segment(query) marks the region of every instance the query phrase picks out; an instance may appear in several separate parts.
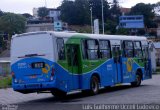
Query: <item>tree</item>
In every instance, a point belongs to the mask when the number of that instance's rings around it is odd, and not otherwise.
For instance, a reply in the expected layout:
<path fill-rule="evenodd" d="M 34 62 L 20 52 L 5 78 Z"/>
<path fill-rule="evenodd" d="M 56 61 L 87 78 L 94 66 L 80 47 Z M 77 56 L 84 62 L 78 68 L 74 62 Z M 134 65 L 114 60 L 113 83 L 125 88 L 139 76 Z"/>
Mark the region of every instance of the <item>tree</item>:
<path fill-rule="evenodd" d="M 91 16 L 91 8 L 92 10 L 93 21 L 95 19 L 99 19 L 101 25 L 102 19 L 102 0 L 63 0 L 63 1 L 60 7 L 57 8 L 61 10 L 61 19 L 71 25 L 83 25 L 90 24 Z M 103 13 L 104 15 L 105 29 L 107 32 L 108 33 L 115 34 L 116 32 L 116 28 L 118 24 L 118 19 L 121 14 L 118 0 L 113 0 L 113 3 L 110 8 L 110 6 L 107 0 L 103 0 L 103 8 L 104 12 Z M 100 26 L 100 30 L 102 27 L 102 26 Z"/>
<path fill-rule="evenodd" d="M 3 13 L 0 9 L 0 18 L 3 14 Z"/>
<path fill-rule="evenodd" d="M 110 9 L 111 17 L 112 20 L 116 20 L 117 23 L 118 21 L 119 16 L 123 13 L 121 13 L 119 5 L 118 0 L 113 0 L 113 2 Z"/>
<path fill-rule="evenodd" d="M 119 5 L 118 0 L 113 0 L 113 5 L 112 3 L 110 11 L 112 16 L 120 16 L 121 14 L 120 8 Z"/>
<path fill-rule="evenodd" d="M 61 19 L 69 24 L 74 25 L 84 25 L 89 23 L 90 17 L 89 5 L 87 0 L 77 0 L 73 1 L 63 0 L 62 5 L 59 7 L 61 11 Z"/>
<path fill-rule="evenodd" d="M 9 13 L 5 13 L 4 15 L 0 17 L 0 29 L 3 33 L 7 33 L 11 35 L 15 33 L 19 33 L 17 34 L 25 32 L 25 23 L 26 19 L 22 16 L 17 14 Z"/>
<path fill-rule="evenodd" d="M 74 1 L 63 0 L 62 4 L 59 8 L 61 9 L 61 19 L 69 24 L 75 24 L 76 20 L 75 16 L 76 18 L 76 13 L 75 8 Z"/>
<path fill-rule="evenodd" d="M 101 20 L 102 18 L 102 4 L 101 0 L 89 0 L 89 4 L 91 8 L 92 6 L 93 12 L 93 17 L 94 19 L 98 19 Z M 103 0 L 103 5 L 104 13 L 103 11 L 104 17 L 104 19 L 108 19 L 106 18 L 110 17 L 110 13 L 109 9 L 110 7 L 107 1 L 108 0 Z"/>
<path fill-rule="evenodd" d="M 47 15 L 48 15 L 49 11 L 46 7 L 42 7 L 38 8 L 38 16 L 44 19 Z"/>
<path fill-rule="evenodd" d="M 154 11 L 152 10 L 154 9 L 153 5 L 149 4 L 139 3 L 137 4 L 133 7 L 131 9 L 130 15 L 143 15 L 144 17 L 144 23 L 147 28 L 155 27 L 155 25 L 152 25 L 156 23 L 153 23 L 153 19 L 155 15 Z"/>
<path fill-rule="evenodd" d="M 116 33 L 118 35 L 128 35 L 129 30 L 124 28 L 119 28 Z"/>
<path fill-rule="evenodd" d="M 76 13 L 76 18 L 78 26 L 79 25 L 83 25 L 91 23 L 90 22 L 90 8 L 87 0 L 75 0 L 75 4 L 76 10 L 75 9 Z"/>
<path fill-rule="evenodd" d="M 109 27 L 111 34 L 115 34 L 117 30 L 116 29 L 117 25 L 118 27 L 119 20 L 119 16 L 123 13 L 121 13 L 118 0 L 113 0 L 113 2 L 110 9 L 111 16 L 110 17 L 110 23 Z M 120 30 L 119 32 L 121 32 Z"/>

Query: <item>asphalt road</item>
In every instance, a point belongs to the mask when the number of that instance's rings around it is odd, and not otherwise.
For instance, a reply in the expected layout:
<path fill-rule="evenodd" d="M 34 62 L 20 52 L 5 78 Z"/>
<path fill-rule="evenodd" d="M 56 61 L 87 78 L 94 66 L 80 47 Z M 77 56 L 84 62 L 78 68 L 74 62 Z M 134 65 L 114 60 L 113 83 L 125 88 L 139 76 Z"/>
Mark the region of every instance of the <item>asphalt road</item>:
<path fill-rule="evenodd" d="M 62 100 L 55 99 L 50 93 L 36 94 L 37 93 L 29 94 L 23 94 L 16 92 L 14 92 L 11 88 L 7 89 L 1 89 L 0 92 L 0 102 L 1 106 L 0 109 L 5 110 L 55 110 L 86 110 L 95 109 L 95 104 L 153 104 L 160 104 L 160 75 L 153 75 L 153 78 L 148 80 L 143 81 L 141 86 L 139 87 L 131 87 L 128 83 L 128 85 L 119 86 L 105 89 L 101 89 L 99 94 L 94 96 L 85 95 L 80 92 L 73 93 L 68 95 L 66 99 Z M 8 108 L 10 109 L 5 109 Z"/>

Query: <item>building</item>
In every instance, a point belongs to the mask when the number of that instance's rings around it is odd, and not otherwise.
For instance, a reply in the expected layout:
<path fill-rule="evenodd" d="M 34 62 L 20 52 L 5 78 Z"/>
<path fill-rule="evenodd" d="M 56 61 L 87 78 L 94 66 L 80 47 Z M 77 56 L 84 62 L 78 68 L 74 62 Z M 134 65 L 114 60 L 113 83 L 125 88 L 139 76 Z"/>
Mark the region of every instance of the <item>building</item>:
<path fill-rule="evenodd" d="M 44 31 L 61 31 L 68 30 L 68 24 L 61 21 L 60 18 L 60 14 L 61 14 L 59 9 L 49 8 L 47 8 L 49 12 L 48 11 L 48 15 L 44 18 L 40 18 L 38 15 L 38 8 L 33 8 L 33 18 L 27 21 L 26 26 L 26 32 Z"/>
<path fill-rule="evenodd" d="M 53 18 L 54 21 L 56 21 L 60 20 L 60 14 L 61 14 L 59 9 L 50 8 L 46 8 L 49 10 L 48 16 L 46 17 Z M 38 8 L 33 8 L 33 15 L 35 18 L 39 18 L 38 13 Z"/>
<path fill-rule="evenodd" d="M 60 14 L 61 14 L 59 9 L 56 9 L 48 8 L 49 10 L 49 16 L 48 14 L 49 17 L 54 19 L 54 21 L 59 21 L 60 19 Z"/>
<path fill-rule="evenodd" d="M 68 30 L 68 24 L 60 21 L 54 22 L 54 23 L 50 21 L 36 20 L 31 20 L 27 22 L 26 27 L 26 32 L 30 32 L 41 31 L 61 31 Z"/>
<path fill-rule="evenodd" d="M 121 28 L 136 29 L 144 28 L 144 19 L 143 15 L 136 15 L 128 16 L 122 15 L 124 16 L 120 16 L 119 19 L 119 27 Z"/>
<path fill-rule="evenodd" d="M 33 8 L 33 17 L 38 18 L 38 8 Z"/>

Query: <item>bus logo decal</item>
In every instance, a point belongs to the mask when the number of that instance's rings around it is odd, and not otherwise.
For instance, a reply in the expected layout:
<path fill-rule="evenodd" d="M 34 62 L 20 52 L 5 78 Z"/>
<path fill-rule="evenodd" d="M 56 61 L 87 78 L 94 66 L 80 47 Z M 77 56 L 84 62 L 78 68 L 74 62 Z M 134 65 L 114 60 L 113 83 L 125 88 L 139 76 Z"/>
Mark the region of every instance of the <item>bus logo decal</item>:
<path fill-rule="evenodd" d="M 42 72 L 46 74 L 50 71 L 50 66 L 47 64 L 45 64 L 45 68 L 42 68 Z"/>
<path fill-rule="evenodd" d="M 127 64 L 127 71 L 130 72 L 132 71 L 132 59 L 128 58 L 127 61 L 126 66 Z"/>

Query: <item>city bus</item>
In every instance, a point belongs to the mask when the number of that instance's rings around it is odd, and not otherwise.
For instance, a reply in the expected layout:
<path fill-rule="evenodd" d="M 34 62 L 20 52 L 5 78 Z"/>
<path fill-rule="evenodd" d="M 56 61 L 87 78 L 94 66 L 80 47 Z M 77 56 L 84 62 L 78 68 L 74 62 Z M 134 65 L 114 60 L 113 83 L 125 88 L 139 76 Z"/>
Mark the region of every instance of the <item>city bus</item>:
<path fill-rule="evenodd" d="M 142 80 L 151 79 L 152 75 L 151 70 L 151 64 L 149 50 L 149 43 L 145 37 L 134 36 L 114 35 L 89 34 L 81 33 L 56 32 L 36 32 L 26 33 L 18 35 L 13 35 L 11 42 L 11 66 L 12 82 L 12 86 L 14 90 L 25 94 L 28 93 L 48 91 L 52 93 L 56 97 L 65 96 L 69 92 L 80 90 L 94 95 L 98 93 L 101 88 L 110 86 L 110 87 L 114 86 L 118 84 L 128 83 L 135 87 L 140 86 Z"/>

